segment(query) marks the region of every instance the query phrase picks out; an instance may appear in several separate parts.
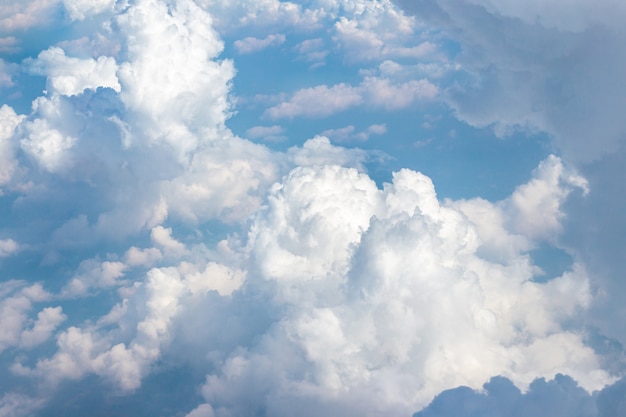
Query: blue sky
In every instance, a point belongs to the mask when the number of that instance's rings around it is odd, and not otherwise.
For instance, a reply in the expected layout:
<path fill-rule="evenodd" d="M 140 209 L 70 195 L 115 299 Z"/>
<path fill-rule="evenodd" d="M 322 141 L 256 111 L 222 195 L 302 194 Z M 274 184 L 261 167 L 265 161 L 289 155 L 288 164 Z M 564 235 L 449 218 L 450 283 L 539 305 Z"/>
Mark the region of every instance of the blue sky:
<path fill-rule="evenodd" d="M 553 416 L 617 417 L 625 412 L 624 258 L 626 227 L 624 89 L 623 75 L 626 7 L 616 0 L 594 2 L 475 0 L 315 0 L 299 2 L 272 0 L 30 0 L 0 3 L 0 416 L 113 415 L 190 417 L 307 416 Z"/>

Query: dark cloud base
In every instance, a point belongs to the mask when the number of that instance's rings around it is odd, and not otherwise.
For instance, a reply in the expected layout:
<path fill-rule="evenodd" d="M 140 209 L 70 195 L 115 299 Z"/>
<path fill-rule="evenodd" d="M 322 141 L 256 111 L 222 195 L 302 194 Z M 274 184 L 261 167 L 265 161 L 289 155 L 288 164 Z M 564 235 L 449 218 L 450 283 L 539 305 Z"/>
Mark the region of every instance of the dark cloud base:
<path fill-rule="evenodd" d="M 578 386 L 571 377 L 559 374 L 553 380 L 547 381 L 543 378 L 536 379 L 530 386 L 526 393 L 522 393 L 509 379 L 502 377 L 494 377 L 484 385 L 484 392 L 478 392 L 467 387 L 460 387 L 442 392 L 423 410 L 414 414 L 413 417 L 519 417 L 523 416 L 546 417 L 616 417 L 626 415 L 626 377 L 598 392 L 590 394 Z"/>

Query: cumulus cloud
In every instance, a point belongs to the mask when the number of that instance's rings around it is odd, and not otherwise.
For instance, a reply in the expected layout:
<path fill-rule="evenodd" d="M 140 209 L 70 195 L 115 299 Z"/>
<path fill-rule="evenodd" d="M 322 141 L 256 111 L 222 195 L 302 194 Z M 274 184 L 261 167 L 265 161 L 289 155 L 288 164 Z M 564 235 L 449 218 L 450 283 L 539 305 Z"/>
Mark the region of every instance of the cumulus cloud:
<path fill-rule="evenodd" d="M 237 50 L 240 54 L 248 54 L 259 51 L 266 48 L 273 46 L 278 46 L 282 45 L 285 41 L 285 35 L 281 34 L 271 34 L 266 37 L 262 39 L 251 37 L 244 38 L 244 39 L 235 41 L 234 45 Z"/>
<path fill-rule="evenodd" d="M 66 320 L 67 316 L 62 313 L 62 307 L 47 307 L 37 314 L 37 319 L 33 325 L 32 329 L 24 330 L 20 336 L 20 346 L 28 348 L 38 345 L 49 339 L 51 335 L 62 322 Z"/>
<path fill-rule="evenodd" d="M 39 283 L 28 286 L 23 282 L 17 281 L 9 281 L 3 283 L 0 289 L 1 298 L 0 303 L 0 330 L 0 352 L 10 347 L 18 346 L 29 347 L 39 344 L 48 339 L 57 326 L 66 318 L 61 312 L 60 308 L 46 308 L 40 312 L 33 328 L 29 330 L 25 328 L 28 322 L 28 314 L 35 303 L 49 300 L 50 296 Z"/>
<path fill-rule="evenodd" d="M 406 169 L 395 174 L 393 182 L 380 189 L 366 175 L 339 166 L 313 166 L 296 169 L 269 193 L 268 209 L 257 216 L 245 247 L 259 277 L 248 276 L 248 281 L 258 279 L 272 283 L 273 304 L 289 306 L 290 314 L 274 324 L 255 348 L 232 353 L 219 372 L 208 376 L 202 393 L 215 410 L 223 406 L 241 415 L 260 409 L 271 409 L 273 415 L 287 415 L 311 401 L 347 415 L 378 415 L 381 409 L 405 412 L 426 403 L 443 388 L 467 385 L 478 389 L 490 376 L 503 374 L 525 389 L 539 374 L 551 378 L 559 371 L 573 376 L 588 390 L 599 389 L 612 378 L 600 368 L 595 352 L 585 345 L 582 333 L 561 328 L 563 323 L 589 305 L 591 294 L 585 271 L 577 264 L 571 271 L 542 284 L 532 280 L 536 271 L 527 255 L 528 247 L 516 246 L 516 233 L 504 224 L 499 236 L 514 249 L 496 261 L 482 254 L 483 226 L 450 203 L 439 203 L 429 178 Z M 244 406 L 236 401 L 244 391 L 257 402 Z M 300 375 L 287 379 L 278 375 Z"/>
<path fill-rule="evenodd" d="M 117 18 L 123 33 L 128 35 L 129 61 L 121 63 L 118 73 L 123 89 L 120 97 L 130 111 L 135 112 L 137 127 L 145 131 L 143 140 L 150 142 L 164 142 L 170 145 L 182 156 L 197 148 L 200 140 L 195 134 L 202 133 L 203 140 L 216 139 L 216 129 L 222 127 L 230 106 L 228 96 L 229 82 L 235 74 L 231 61 L 218 61 L 214 59 L 223 50 L 223 43 L 210 25 L 211 16 L 191 1 L 178 1 L 170 11 L 165 3 L 142 1 Z"/>
<path fill-rule="evenodd" d="M 67 136 L 56 129 L 50 126 L 46 119 L 35 119 L 34 121 L 25 123 L 25 128 L 27 135 L 21 142 L 21 148 L 35 160 L 40 165 L 45 169 L 49 171 L 55 171 L 63 166 L 69 152 L 76 142 L 76 138 L 71 136 Z"/>
<path fill-rule="evenodd" d="M 30 63 L 30 70 L 35 74 L 47 76 L 47 89 L 51 94 L 76 95 L 81 93 L 87 88 L 94 90 L 99 87 L 107 87 L 119 92 L 121 88 L 116 75 L 118 69 L 115 59 L 111 57 L 103 56 L 96 59 L 81 59 L 66 56 L 63 48 L 53 47 L 40 53 L 37 58 Z"/>
<path fill-rule="evenodd" d="M 88 294 L 90 290 L 108 288 L 118 286 L 124 283 L 120 278 L 124 276 L 125 271 L 127 267 L 124 263 L 115 261 L 107 261 L 101 262 L 96 259 L 92 259 L 81 262 L 75 274 L 62 291 L 63 296 L 71 297 L 84 296 Z"/>

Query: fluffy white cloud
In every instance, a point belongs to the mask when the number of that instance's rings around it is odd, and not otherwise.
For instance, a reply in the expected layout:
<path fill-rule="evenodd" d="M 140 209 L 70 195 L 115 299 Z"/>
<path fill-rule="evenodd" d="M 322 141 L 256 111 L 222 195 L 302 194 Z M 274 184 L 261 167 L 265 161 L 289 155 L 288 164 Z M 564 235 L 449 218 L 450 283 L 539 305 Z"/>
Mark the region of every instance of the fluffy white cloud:
<path fill-rule="evenodd" d="M 155 226 L 151 231 L 151 240 L 157 245 L 161 247 L 166 254 L 170 254 L 174 256 L 179 257 L 184 254 L 186 250 L 185 245 L 181 243 L 175 239 L 171 236 L 172 232 L 172 228 L 165 228 L 161 226 Z"/>
<path fill-rule="evenodd" d="M 567 172 L 559 158 L 551 156 L 539 165 L 535 174 L 535 178 L 530 182 L 517 188 L 511 197 L 509 202 L 510 206 L 507 210 L 512 217 L 512 229 L 531 238 L 549 238 L 556 235 L 560 228 L 564 214 L 560 208 L 565 199 L 574 187 L 581 189 L 585 195 L 589 191 L 586 179 L 572 172 Z"/>
<path fill-rule="evenodd" d="M 258 344 L 242 352 L 233 352 L 219 372 L 208 376 L 203 393 L 215 411 L 226 407 L 236 414 L 249 414 L 258 409 L 272 409 L 272 415 L 287 415 L 307 404 L 315 403 L 311 416 L 323 410 L 344 415 L 379 415 L 381 410 L 408 413 L 422 406 L 443 389 L 463 385 L 478 388 L 493 375 L 505 375 L 521 387 L 527 387 L 539 374 L 550 378 L 559 372 L 572 375 L 588 390 L 598 389 L 611 380 L 592 349 L 585 345 L 582 333 L 564 329 L 564 324 L 589 305 L 592 295 L 584 268 L 575 264 L 572 270 L 545 283 L 534 282 L 536 270 L 526 252 L 540 235 L 522 236 L 504 220 L 497 230 L 484 231 L 492 217 L 467 217 L 462 202 L 439 203 L 429 178 L 406 169 L 395 174 L 393 183 L 380 190 L 367 175 L 336 166 L 313 166 L 294 170 L 284 181 L 271 189 L 267 210 L 258 214 L 245 247 L 258 275 L 247 277 L 272 283 L 272 302 L 291 312 L 273 325 Z M 547 194 L 532 185 L 544 178 L 546 165 L 562 174 L 550 157 L 525 187 L 542 200 Z M 483 201 L 485 208 L 506 218 L 515 216 L 504 203 L 496 205 Z M 483 247 L 496 242 L 510 248 L 495 260 Z M 564 183 L 552 183 L 551 193 L 557 201 L 562 201 Z M 251 402 L 243 406 L 238 399 L 245 392 Z"/>
<path fill-rule="evenodd" d="M 161 2 L 144 0 L 136 3 L 128 11 L 117 18 L 118 23 L 128 38 L 128 51 L 129 61 L 121 63 L 118 73 L 122 87 L 121 99 L 130 111 L 135 112 L 134 140 L 140 140 L 141 135 L 149 142 L 164 142 L 170 145 L 180 157 L 185 157 L 199 146 L 200 142 L 218 138 L 230 107 L 228 98 L 229 82 L 235 74 L 231 61 L 215 61 L 216 56 L 223 50 L 223 43 L 211 26 L 211 16 L 190 0 L 177 1 L 171 8 Z"/>
<path fill-rule="evenodd" d="M 80 59 L 66 56 L 63 49 L 56 47 L 52 47 L 39 54 L 37 58 L 30 63 L 30 69 L 34 74 L 47 76 L 47 88 L 50 93 L 70 96 L 82 93 L 84 89 L 95 89 L 99 87 L 107 87 L 119 92 L 121 88 L 116 75 L 118 68 L 114 57 L 101 56 L 96 59 Z"/>
<path fill-rule="evenodd" d="M 60 308 L 46 308 L 39 313 L 38 318 L 31 330 L 26 329 L 28 314 L 34 303 L 44 301 L 50 298 L 49 294 L 45 292 L 40 284 L 25 286 L 23 282 L 15 281 L 9 281 L 2 284 L 0 288 L 0 294 L 3 298 L 0 302 L 0 352 L 10 347 L 21 345 L 25 347 L 30 347 L 45 341 L 64 318 Z"/>
<path fill-rule="evenodd" d="M 278 159 L 267 148 L 235 137 L 231 137 L 226 140 L 213 144 L 194 154 L 186 172 L 162 184 L 162 191 L 168 202 L 168 206 L 173 213 L 186 221 L 197 222 L 218 217 L 227 222 L 243 220 L 260 206 L 262 198 L 259 194 L 273 182 L 278 172 Z"/>
<path fill-rule="evenodd" d="M 107 261 L 101 262 L 95 259 L 82 261 L 75 274 L 62 291 L 62 296 L 71 297 L 85 296 L 93 289 L 100 289 L 118 286 L 125 282 L 119 279 L 124 276 L 127 267 L 124 263 L 115 261 Z"/>
<path fill-rule="evenodd" d="M 282 45 L 285 41 L 285 35 L 281 34 L 271 34 L 266 37 L 262 39 L 251 37 L 244 38 L 244 39 L 235 41 L 234 45 L 237 50 L 240 54 L 247 54 L 259 51 L 268 47 L 273 46 L 278 46 Z"/>
<path fill-rule="evenodd" d="M 64 164 L 69 152 L 76 142 L 76 138 L 71 136 L 67 136 L 51 126 L 46 119 L 36 119 L 25 124 L 25 128 L 27 135 L 20 143 L 23 150 L 32 157 L 46 170 L 53 172 L 61 168 Z"/>
<path fill-rule="evenodd" d="M 37 319 L 34 323 L 32 329 L 24 330 L 20 336 L 20 346 L 28 348 L 38 345 L 49 339 L 52 334 L 61 323 L 66 320 L 67 316 L 62 313 L 62 307 L 47 307 L 37 314 Z"/>

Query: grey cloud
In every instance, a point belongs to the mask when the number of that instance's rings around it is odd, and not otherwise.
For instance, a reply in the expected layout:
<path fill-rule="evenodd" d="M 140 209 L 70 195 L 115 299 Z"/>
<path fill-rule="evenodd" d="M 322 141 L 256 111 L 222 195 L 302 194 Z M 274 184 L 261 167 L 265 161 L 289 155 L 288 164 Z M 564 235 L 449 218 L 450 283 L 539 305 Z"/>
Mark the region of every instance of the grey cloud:
<path fill-rule="evenodd" d="M 501 416 L 522 417 L 614 417 L 623 415 L 626 410 L 626 380 L 622 380 L 591 394 L 580 388 L 572 378 L 560 374 L 547 381 L 543 378 L 535 380 L 526 392 L 521 392 L 511 381 L 503 377 L 495 377 L 483 386 L 483 390 L 479 392 L 466 387 L 460 387 L 445 391 L 437 396 L 428 406 L 412 416 L 416 417 L 497 417 Z"/>
<path fill-rule="evenodd" d="M 475 126 L 494 126 L 497 132 L 505 134 L 515 129 L 539 129 L 552 134 L 568 159 L 587 161 L 599 158 L 619 148 L 624 142 L 625 131 L 622 124 L 619 109 L 624 107 L 626 94 L 620 70 L 626 62 L 626 55 L 620 47 L 626 37 L 622 29 L 614 25 L 616 16 L 624 16 L 626 11 L 622 6 L 614 7 L 609 0 L 594 3 L 594 11 L 590 13 L 590 2 L 583 2 L 558 8 L 559 1 L 546 1 L 546 7 L 533 7 L 515 8 L 512 2 L 498 1 L 489 3 L 480 1 L 464 2 L 452 0 L 426 1 L 412 1 L 396 0 L 398 4 L 408 12 L 444 31 L 461 46 L 461 53 L 455 58 L 465 72 L 472 78 L 472 82 L 453 85 L 447 89 L 448 102 L 456 110 L 458 117 Z M 555 11 L 565 9 L 570 19 Z M 577 19 L 585 23 L 566 26 Z"/>

